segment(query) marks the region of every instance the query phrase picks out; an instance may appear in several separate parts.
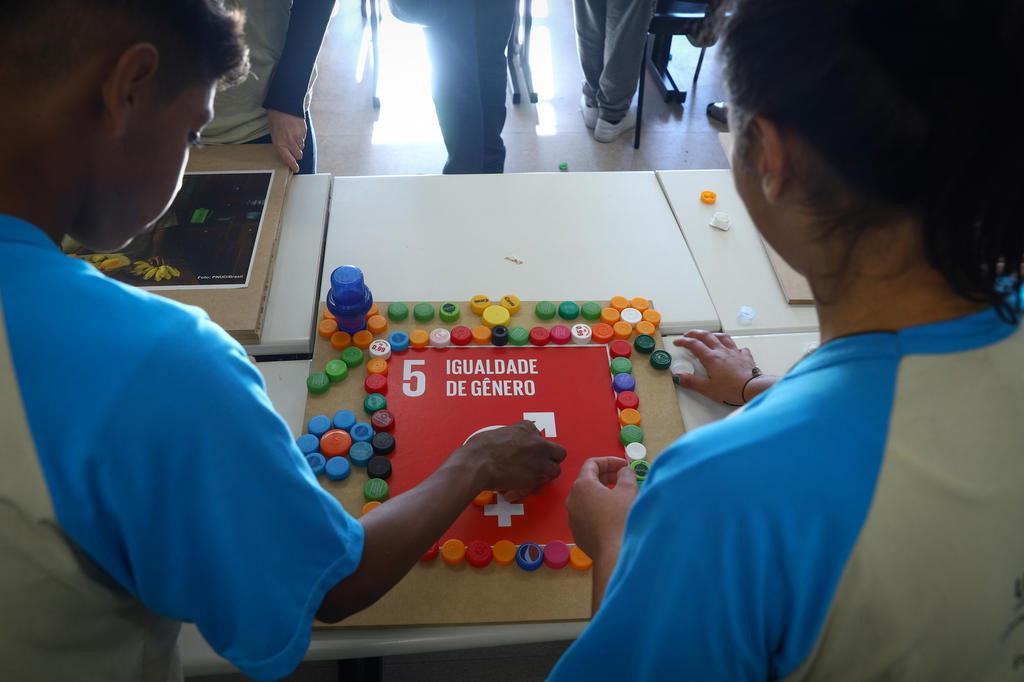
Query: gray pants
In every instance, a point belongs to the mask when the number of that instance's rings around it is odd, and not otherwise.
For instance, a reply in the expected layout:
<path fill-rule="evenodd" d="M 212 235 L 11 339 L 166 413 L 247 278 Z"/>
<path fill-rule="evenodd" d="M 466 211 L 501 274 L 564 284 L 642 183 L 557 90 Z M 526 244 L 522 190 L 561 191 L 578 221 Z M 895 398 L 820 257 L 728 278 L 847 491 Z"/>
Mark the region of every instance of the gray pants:
<path fill-rule="evenodd" d="M 637 88 L 642 54 L 656 0 L 574 0 L 575 16 L 579 53 L 584 76 L 583 93 L 588 105 L 599 107 L 600 118 L 616 122 L 627 113 Z"/>

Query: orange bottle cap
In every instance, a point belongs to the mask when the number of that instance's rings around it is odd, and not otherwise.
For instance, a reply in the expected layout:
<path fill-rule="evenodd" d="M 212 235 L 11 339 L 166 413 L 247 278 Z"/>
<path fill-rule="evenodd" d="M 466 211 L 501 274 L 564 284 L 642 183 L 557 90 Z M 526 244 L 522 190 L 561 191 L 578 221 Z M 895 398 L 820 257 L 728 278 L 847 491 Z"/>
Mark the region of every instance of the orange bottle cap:
<path fill-rule="evenodd" d="M 630 425 L 639 426 L 641 423 L 641 416 L 638 410 L 631 408 L 623 409 L 619 414 L 619 421 L 621 426 L 626 426 Z"/>
<path fill-rule="evenodd" d="M 455 539 L 450 539 L 441 545 L 441 555 L 444 562 L 449 565 L 456 565 L 460 563 L 464 560 L 466 549 L 465 545 L 461 540 Z"/>
<path fill-rule="evenodd" d="M 611 325 L 620 320 L 620 311 L 612 307 L 607 307 L 602 309 L 600 318 L 603 323 Z"/>
<path fill-rule="evenodd" d="M 369 375 L 381 375 L 386 376 L 388 373 L 388 362 L 382 358 L 373 358 L 367 362 L 366 368 Z"/>
<path fill-rule="evenodd" d="M 379 315 L 379 309 L 377 304 L 373 303 L 370 308 L 365 315 L 366 319 L 374 316 Z"/>
<path fill-rule="evenodd" d="M 351 345 L 352 339 L 351 335 L 349 333 L 341 331 L 337 331 L 330 336 L 330 342 L 333 348 L 337 350 L 343 350 Z"/>
<path fill-rule="evenodd" d="M 323 319 L 318 324 L 318 332 L 319 336 L 329 339 L 334 333 L 338 331 L 338 327 L 337 322 L 333 319 Z"/>
<path fill-rule="evenodd" d="M 410 344 L 413 348 L 425 348 L 429 343 L 429 335 L 425 330 L 416 329 L 409 334 Z"/>
<path fill-rule="evenodd" d="M 375 335 L 383 334 L 388 328 L 388 323 L 386 318 L 380 315 L 374 315 L 367 319 L 367 330 Z"/>
<path fill-rule="evenodd" d="M 656 331 L 655 325 L 648 321 L 644 320 L 635 325 L 635 329 L 638 334 L 644 334 L 653 336 Z"/>
<path fill-rule="evenodd" d="M 715 204 L 717 200 L 717 194 L 713 191 L 709 190 L 705 190 L 700 193 L 700 201 L 705 204 L 710 205 Z"/>
<path fill-rule="evenodd" d="M 362 508 L 362 515 L 366 514 L 377 507 L 381 506 L 381 502 L 374 500 L 375 501 L 370 501 L 364 504 Z"/>
<path fill-rule="evenodd" d="M 483 491 L 476 496 L 473 500 L 473 504 L 479 507 L 483 507 L 490 504 L 494 503 L 496 496 L 494 491 L 488 491 Z"/>
<path fill-rule="evenodd" d="M 631 337 L 633 330 L 632 325 L 623 321 L 618 321 L 613 326 L 613 331 L 615 338 L 624 339 L 628 339 Z"/>
<path fill-rule="evenodd" d="M 652 309 L 643 312 L 643 319 L 648 322 L 654 325 L 657 329 L 660 325 L 662 318 L 661 314 L 657 311 Z"/>
<path fill-rule="evenodd" d="M 508 540 L 500 540 L 492 547 L 493 555 L 493 559 L 498 565 L 507 566 L 513 564 L 515 561 L 516 545 L 512 542 Z"/>
<path fill-rule="evenodd" d="M 574 569 L 582 571 L 590 569 L 593 563 L 591 558 L 577 546 L 572 546 L 570 553 L 570 564 Z"/>
<path fill-rule="evenodd" d="M 320 440 L 320 449 L 323 455 L 329 458 L 346 454 L 350 449 L 352 442 L 350 435 L 346 431 L 339 429 L 332 429 L 323 434 Z"/>
<path fill-rule="evenodd" d="M 369 348 L 373 341 L 373 334 L 367 330 L 362 330 L 355 333 L 352 338 L 352 343 L 358 348 L 365 350 Z"/>
<path fill-rule="evenodd" d="M 474 342 L 481 345 L 489 343 L 492 335 L 491 329 L 484 325 L 480 325 L 472 328 L 472 334 Z"/>
<path fill-rule="evenodd" d="M 649 309 L 651 305 L 649 300 L 643 297 L 633 297 L 630 302 L 630 307 L 643 312 Z"/>
<path fill-rule="evenodd" d="M 323 309 L 322 319 L 332 319 L 332 320 L 336 319 L 334 314 L 325 306 Z"/>
<path fill-rule="evenodd" d="M 630 306 L 629 299 L 623 296 L 613 296 L 610 302 L 610 307 L 614 308 L 620 311 Z"/>
<path fill-rule="evenodd" d="M 599 323 L 592 326 L 592 341 L 596 343 L 608 343 L 614 338 L 614 331 L 612 326 L 606 323 Z"/>

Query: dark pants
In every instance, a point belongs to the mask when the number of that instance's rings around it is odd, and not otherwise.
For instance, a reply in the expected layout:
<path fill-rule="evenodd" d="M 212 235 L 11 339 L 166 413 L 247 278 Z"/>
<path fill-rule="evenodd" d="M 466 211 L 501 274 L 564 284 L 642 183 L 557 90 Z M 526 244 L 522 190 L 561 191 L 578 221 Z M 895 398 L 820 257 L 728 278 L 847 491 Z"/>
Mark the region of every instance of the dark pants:
<path fill-rule="evenodd" d="M 507 79 L 505 51 L 513 23 L 516 0 L 449 0 L 443 20 L 424 28 L 433 71 L 432 93 L 448 156 L 443 172 L 447 174 L 500 173 L 504 170 L 505 148 L 501 135 L 506 117 L 505 107 Z"/>
<path fill-rule="evenodd" d="M 298 174 L 315 174 L 317 171 L 317 154 L 315 133 L 309 112 L 307 111 L 305 115 L 305 120 L 307 127 L 307 134 L 303 151 L 303 157 L 299 162 L 299 169 Z M 272 139 L 270 135 L 267 135 L 246 143 L 247 144 L 272 144 Z"/>

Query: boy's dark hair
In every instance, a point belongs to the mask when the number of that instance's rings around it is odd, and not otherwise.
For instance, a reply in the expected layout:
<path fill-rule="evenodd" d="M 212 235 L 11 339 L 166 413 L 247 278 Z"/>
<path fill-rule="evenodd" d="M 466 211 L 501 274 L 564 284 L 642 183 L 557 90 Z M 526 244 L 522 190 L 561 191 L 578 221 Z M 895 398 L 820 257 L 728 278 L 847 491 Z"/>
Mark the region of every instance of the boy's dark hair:
<path fill-rule="evenodd" d="M 942 272 L 952 289 L 968 300 L 991 303 L 1008 321 L 1020 319 L 1021 300 L 1007 291 L 1019 291 L 1024 260 L 1024 129 L 1020 124 L 1024 94 L 1024 6 L 1020 0 L 895 0 L 737 0 L 727 3 L 723 37 L 727 79 L 740 159 L 744 156 L 746 124 L 757 114 L 805 140 L 818 158 L 805 160 L 799 170 L 813 210 L 852 239 L 895 215 L 915 216 L 923 225 L 923 247 L 931 265 Z"/>
<path fill-rule="evenodd" d="M 142 42 L 154 44 L 160 53 L 160 83 L 169 95 L 176 94 L 181 88 L 194 83 L 219 83 L 224 86 L 239 82 L 248 73 L 248 53 L 243 36 L 243 17 L 240 12 L 226 10 L 221 0 L 4 0 L 0 5 L 0 63 L 5 74 L 0 80 L 10 79 L 24 87 L 44 86 L 64 77 L 72 67 L 108 50 L 121 49 Z"/>

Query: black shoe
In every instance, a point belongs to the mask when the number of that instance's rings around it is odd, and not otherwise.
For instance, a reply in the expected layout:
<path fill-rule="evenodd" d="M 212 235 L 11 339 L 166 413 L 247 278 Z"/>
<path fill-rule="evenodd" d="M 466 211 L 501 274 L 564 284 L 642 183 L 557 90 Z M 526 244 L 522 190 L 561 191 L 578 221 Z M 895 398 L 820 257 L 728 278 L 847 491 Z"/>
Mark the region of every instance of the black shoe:
<path fill-rule="evenodd" d="M 723 102 L 712 102 L 707 107 L 707 116 L 712 119 L 720 122 L 728 126 L 727 105 Z"/>

